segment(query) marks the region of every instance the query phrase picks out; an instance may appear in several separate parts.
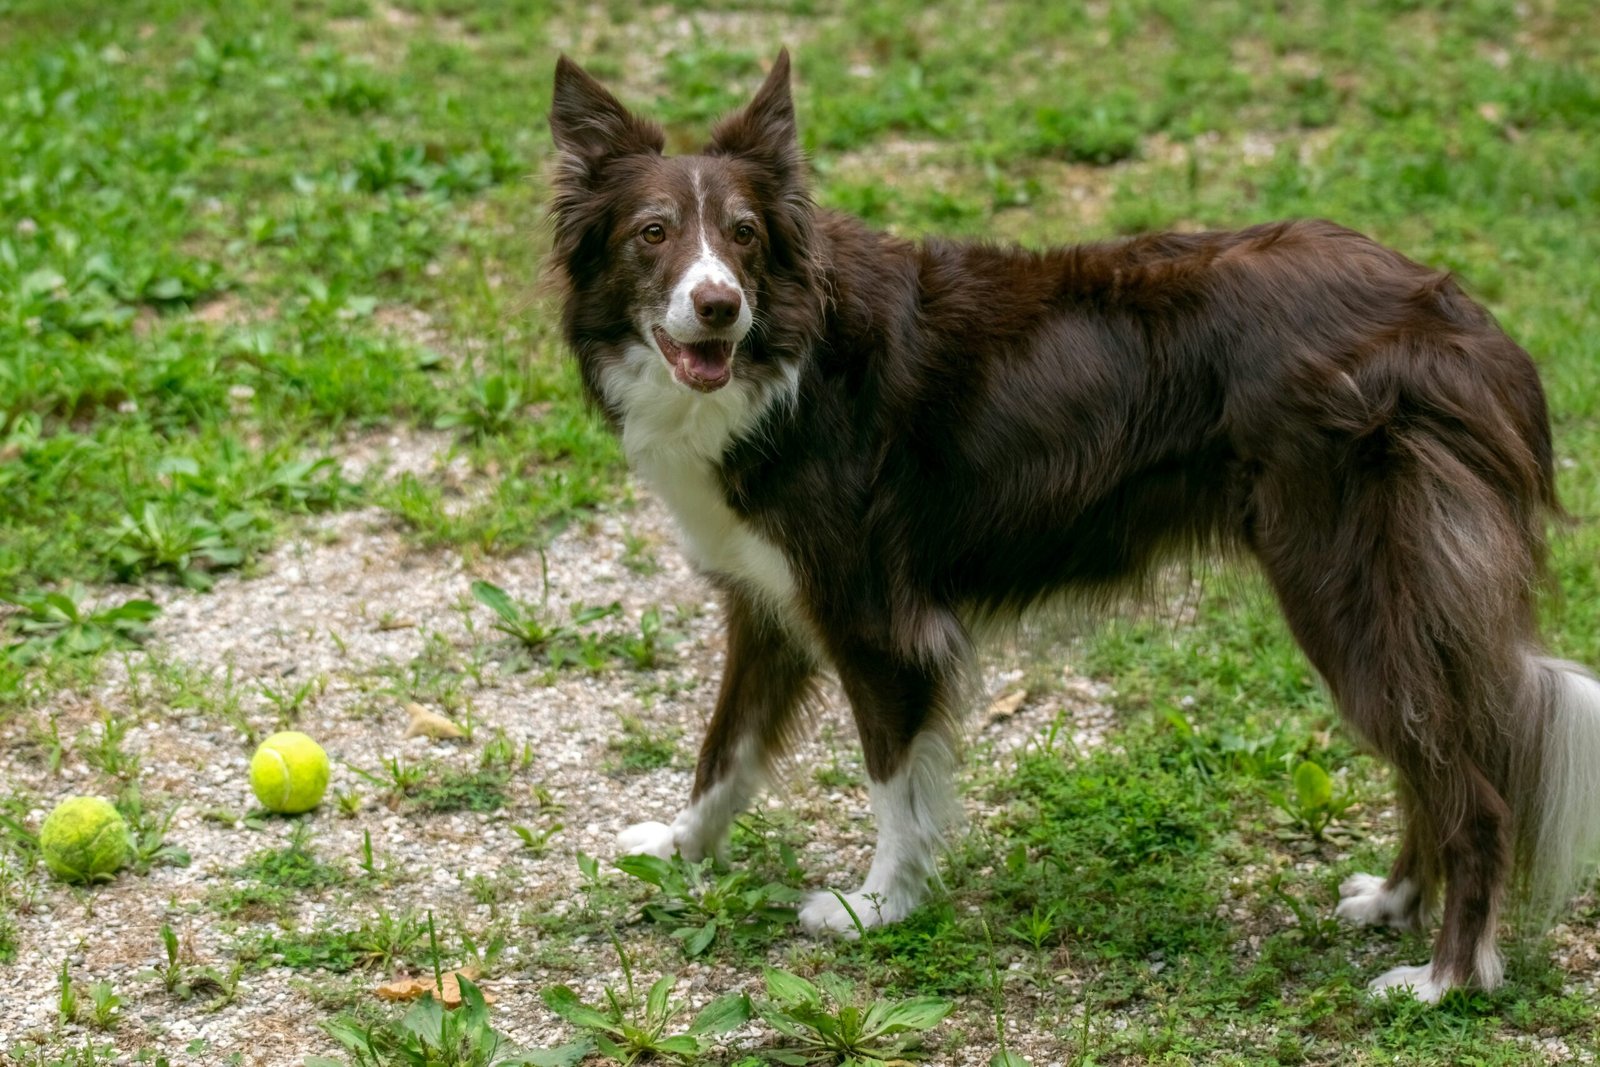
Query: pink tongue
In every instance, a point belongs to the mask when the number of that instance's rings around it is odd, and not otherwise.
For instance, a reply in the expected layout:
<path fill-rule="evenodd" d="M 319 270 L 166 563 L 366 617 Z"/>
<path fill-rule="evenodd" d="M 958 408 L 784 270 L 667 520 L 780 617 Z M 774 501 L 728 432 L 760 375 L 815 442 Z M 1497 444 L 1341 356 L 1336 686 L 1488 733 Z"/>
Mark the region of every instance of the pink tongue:
<path fill-rule="evenodd" d="M 728 361 L 731 346 L 724 342 L 701 342 L 703 343 L 683 345 L 681 362 L 685 365 L 685 369 L 698 379 L 709 382 L 720 380 L 728 375 Z"/>

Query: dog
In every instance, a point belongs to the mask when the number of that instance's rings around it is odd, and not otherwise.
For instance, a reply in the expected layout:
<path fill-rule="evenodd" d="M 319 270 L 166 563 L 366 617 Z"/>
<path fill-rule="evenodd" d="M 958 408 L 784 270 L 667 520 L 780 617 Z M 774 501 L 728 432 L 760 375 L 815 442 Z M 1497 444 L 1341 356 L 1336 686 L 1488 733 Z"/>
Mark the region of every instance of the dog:
<path fill-rule="evenodd" d="M 1584 670 L 1539 652 L 1534 600 L 1557 503 L 1546 401 L 1532 360 L 1452 279 L 1332 222 L 1292 220 L 1230 232 L 1172 233 L 1041 251 L 938 240 L 910 243 L 815 206 L 808 190 L 784 50 L 750 103 L 722 120 L 699 155 L 665 156 L 663 129 L 634 113 L 565 55 L 555 67 L 551 270 L 561 289 L 563 331 L 589 398 L 614 428 L 632 467 L 675 515 L 687 554 L 725 601 L 727 658 L 687 805 L 671 824 L 643 822 L 620 835 L 623 851 L 696 859 L 722 854 L 732 825 L 794 733 L 820 671 L 836 673 L 860 733 L 877 830 L 876 854 L 858 890 L 808 896 L 798 917 L 807 931 L 845 934 L 901 919 L 924 898 L 957 803 L 952 779 L 964 680 L 971 677 L 975 631 L 1049 598 L 1099 603 L 1140 586 L 1171 559 L 1236 551 L 1259 562 L 1299 643 L 1359 740 L 1395 767 L 1405 831 L 1391 873 L 1346 879 L 1336 915 L 1357 924 L 1419 927 L 1443 894 L 1442 920 L 1427 964 L 1392 968 L 1370 984 L 1435 1002 L 1453 987 L 1493 988 L 1503 980 L 1496 925 L 1509 902 L 1561 902 L 1600 847 L 1600 684 Z"/>

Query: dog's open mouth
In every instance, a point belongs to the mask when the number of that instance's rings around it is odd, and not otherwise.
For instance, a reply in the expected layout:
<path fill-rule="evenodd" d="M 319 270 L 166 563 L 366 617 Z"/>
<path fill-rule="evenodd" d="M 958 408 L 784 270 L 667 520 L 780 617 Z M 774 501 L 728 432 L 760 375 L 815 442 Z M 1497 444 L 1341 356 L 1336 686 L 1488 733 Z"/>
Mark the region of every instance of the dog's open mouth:
<path fill-rule="evenodd" d="M 725 340 L 708 340 L 690 343 L 681 343 L 671 338 L 661 326 L 655 326 L 653 332 L 654 338 L 660 350 L 672 367 L 677 380 L 689 387 L 702 392 L 711 392 L 721 388 L 731 380 L 731 362 L 734 344 Z"/>

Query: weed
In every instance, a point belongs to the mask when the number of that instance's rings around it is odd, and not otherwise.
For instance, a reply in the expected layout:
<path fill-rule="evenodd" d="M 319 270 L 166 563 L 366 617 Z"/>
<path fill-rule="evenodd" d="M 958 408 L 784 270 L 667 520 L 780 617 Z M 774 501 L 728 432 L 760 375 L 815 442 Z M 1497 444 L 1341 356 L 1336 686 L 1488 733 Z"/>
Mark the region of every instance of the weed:
<path fill-rule="evenodd" d="M 78 991 L 71 977 L 68 961 L 63 960 L 58 976 L 57 1011 L 57 1019 L 63 1025 L 70 1025 L 78 1020 L 80 1012 L 80 1003 Z"/>
<path fill-rule="evenodd" d="M 836 790 L 860 784 L 860 775 L 853 769 L 843 764 L 836 758 L 825 764 L 818 764 L 811 772 L 811 779 L 825 789 Z"/>
<path fill-rule="evenodd" d="M 430 813 L 461 811 L 487 812 L 501 809 L 508 800 L 506 789 L 509 778 L 507 771 L 481 768 L 473 771 L 446 770 L 436 780 L 419 784 L 408 793 L 408 803 L 414 810 Z"/>
<path fill-rule="evenodd" d="M 168 924 L 163 924 L 160 931 L 165 961 L 138 977 L 158 979 L 169 996 L 184 1002 L 200 997 L 207 997 L 210 1010 L 218 1010 L 235 999 L 242 967 L 236 963 L 226 974 L 211 966 L 199 966 L 192 962 L 193 951 L 180 946 L 179 939 Z"/>
<path fill-rule="evenodd" d="M 509 771 L 527 770 L 534 763 L 534 752 L 530 743 L 526 743 L 519 749 L 503 730 L 497 729 L 494 735 L 484 746 L 480 754 L 479 765 L 484 769 L 499 768 Z"/>
<path fill-rule="evenodd" d="M 114 1030 L 119 1020 L 124 999 L 116 993 L 110 982 L 101 980 L 91 983 L 88 990 L 90 998 L 90 1023 L 97 1029 L 104 1031 Z"/>
<path fill-rule="evenodd" d="M 411 795 L 426 782 L 430 774 L 430 767 L 424 763 L 409 764 L 402 761 L 398 755 L 392 755 L 382 763 L 378 774 L 370 773 L 350 764 L 345 764 L 357 775 L 382 788 L 386 788 L 392 797 L 401 798 Z"/>
<path fill-rule="evenodd" d="M 397 915 L 381 907 L 374 919 L 361 925 L 350 938 L 350 944 L 360 955 L 364 961 L 381 969 L 388 968 L 411 952 L 421 940 L 423 928 L 415 912 L 408 910 Z M 432 917 L 429 914 L 430 929 Z"/>
<path fill-rule="evenodd" d="M 209 894 L 210 903 L 222 914 L 248 919 L 260 919 L 280 915 L 288 909 L 297 894 L 317 891 L 347 882 L 346 872 L 319 859 L 310 847 L 308 824 L 298 823 L 288 845 L 282 849 L 257 852 L 232 874 L 241 881 L 226 888 L 218 887 Z"/>
<path fill-rule="evenodd" d="M 156 710 L 191 710 L 220 721 L 238 731 L 246 746 L 253 748 L 261 738 L 261 732 L 250 720 L 244 709 L 243 694 L 230 664 L 215 672 L 196 667 L 184 660 L 152 654 L 128 665 L 133 705 L 146 713 Z"/>
<path fill-rule="evenodd" d="M 59 773 L 67 744 L 61 738 L 59 717 L 52 713 L 47 718 L 48 726 L 41 726 L 35 723 L 30 730 L 30 742 L 43 756 L 42 762 L 48 772 L 52 775 Z"/>
<path fill-rule="evenodd" d="M 78 749 L 88 764 L 110 777 L 131 780 L 138 776 L 140 764 L 139 755 L 124 750 L 123 743 L 130 727 L 130 720 L 126 717 L 114 715 L 108 710 L 102 713 L 98 730 L 94 735 L 92 744 L 85 745 L 80 742 Z"/>
<path fill-rule="evenodd" d="M 380 908 L 375 917 L 352 929 L 324 928 L 314 930 L 264 934 L 252 944 L 241 946 L 243 956 L 264 965 L 270 963 L 296 970 L 318 969 L 336 973 L 368 968 L 386 969 L 411 957 L 426 933 L 426 928 L 413 910 L 396 914 Z"/>
<path fill-rule="evenodd" d="M 109 1067 L 118 1060 L 118 1049 L 113 1045 L 97 1045 L 92 1042 L 78 1047 L 63 1047 L 60 1040 L 54 1035 L 34 1038 L 34 1047 L 15 1046 L 5 1051 L 19 1067 Z M 162 1067 L 164 1060 L 157 1059 L 155 1067 Z"/>
<path fill-rule="evenodd" d="M 480 940 L 464 929 L 460 933 L 463 959 L 473 967 L 486 974 L 492 974 L 498 969 L 508 946 L 507 936 L 498 928 Z"/>
<path fill-rule="evenodd" d="M 1012 1052 L 1008 1047 L 1006 1037 L 1004 986 L 996 963 L 994 944 L 986 921 L 983 926 L 989 964 L 989 980 L 991 996 L 991 1009 L 994 1016 L 995 1036 L 997 1049 L 989 1061 L 989 1067 L 1028 1067 L 1026 1060 L 1019 1054 Z"/>
<path fill-rule="evenodd" d="M 1288 817 L 1296 829 L 1308 834 L 1316 841 L 1321 841 L 1330 824 L 1352 806 L 1355 799 L 1346 793 L 1336 797 L 1332 780 L 1325 770 L 1315 762 L 1306 759 L 1295 767 L 1292 777 L 1292 792 L 1273 791 L 1269 795 L 1274 802 Z"/>
<path fill-rule="evenodd" d="M 136 647 L 149 635 L 149 623 L 160 613 L 160 607 L 147 599 L 129 599 L 113 607 L 86 608 L 87 595 L 81 587 L 72 587 L 65 590 L 2 598 L 22 609 L 19 613 L 5 619 L 5 628 L 19 639 L 5 651 L 18 663 L 29 663 L 46 651 L 72 656 L 93 655 L 108 649 Z"/>
<path fill-rule="evenodd" d="M 663 664 L 677 637 L 664 629 L 661 609 L 655 605 L 642 613 L 636 632 L 604 633 L 584 629 L 621 613 L 620 603 L 574 607 L 570 624 L 549 621 L 542 607 L 517 602 L 497 586 L 482 580 L 473 582 L 471 595 L 495 614 L 494 629 L 510 638 L 519 655 L 541 657 L 553 670 L 576 665 L 596 674 L 617 660 L 638 670 L 654 670 Z"/>
<path fill-rule="evenodd" d="M 356 1067 L 574 1067 L 594 1049 L 590 1042 L 579 1042 L 555 1050 L 528 1052 L 519 1049 L 493 1028 L 482 992 L 468 979 L 459 978 L 462 1006 L 455 1012 L 446 1012 L 434 995 L 426 994 L 397 1021 L 380 1024 L 364 1024 L 346 1017 L 324 1024 L 325 1031 L 347 1051 Z M 306 1057 L 305 1067 L 346 1067 L 340 1061 L 318 1056 Z"/>
<path fill-rule="evenodd" d="M 275 710 L 276 730 L 287 730 L 297 723 L 301 714 L 310 701 L 319 696 L 326 690 L 327 677 L 320 674 L 293 686 L 286 683 L 282 687 L 267 685 L 258 686 L 258 692 Z"/>
<path fill-rule="evenodd" d="M 1274 874 L 1266 887 L 1270 895 L 1294 914 L 1298 925 L 1292 933 L 1314 948 L 1324 948 L 1335 942 L 1340 927 L 1337 919 L 1313 906 L 1305 904 L 1283 887 L 1283 876 L 1280 872 Z"/>
<path fill-rule="evenodd" d="M 38 859 L 39 851 L 38 834 L 25 823 L 28 805 L 23 797 L 0 797 L 0 848 L 21 859 L 26 868 L 31 868 Z"/>
<path fill-rule="evenodd" d="M 1059 926 L 1059 905 L 1055 904 L 1045 906 L 1036 903 L 1030 908 L 1029 912 L 1016 923 L 1008 927 L 1006 932 L 1018 940 L 1027 944 L 1036 952 L 1042 951 L 1057 935 Z"/>
<path fill-rule="evenodd" d="M 799 1065 L 828 1062 L 854 1062 L 866 1065 L 882 1065 L 889 1061 L 904 1061 L 922 1055 L 921 1042 L 927 1031 L 935 1027 L 954 1009 L 951 1001 L 936 997 L 917 997 L 900 1000 L 887 1000 L 860 994 L 855 984 L 834 974 L 819 975 L 815 984 L 794 974 L 768 967 L 764 973 L 768 998 L 756 1003 L 756 1011 L 765 1022 L 794 1043 L 768 1054 L 778 1063 Z"/>
<path fill-rule="evenodd" d="M 111 538 L 107 552 L 116 565 L 120 577 L 130 580 L 146 574 L 167 574 L 188 587 L 204 590 L 212 586 L 212 572 L 241 565 L 258 521 L 249 511 L 231 511 L 216 521 L 178 506 L 147 500 L 137 512 L 123 515 Z"/>
<path fill-rule="evenodd" d="M 635 533 L 630 529 L 625 529 L 622 534 L 624 551 L 622 563 L 632 572 L 643 577 L 647 577 L 660 572 L 661 565 L 654 555 L 650 539 Z"/>
<path fill-rule="evenodd" d="M 513 824 L 511 828 L 521 841 L 523 849 L 535 856 L 542 856 L 548 851 L 551 838 L 565 828 L 561 823 L 538 829 L 533 829 L 521 824 Z"/>
<path fill-rule="evenodd" d="M 160 965 L 151 973 L 161 981 L 164 988 L 169 995 L 174 994 L 183 980 L 183 969 L 179 962 L 180 952 L 179 940 L 169 925 L 164 922 L 160 931 L 165 957 L 165 965 Z"/>
<path fill-rule="evenodd" d="M 625 773 L 638 773 L 670 766 L 677 755 L 677 745 L 675 735 L 654 732 L 637 716 L 623 714 L 619 717 L 621 736 L 608 739 L 607 748 L 616 755 L 615 769 Z"/>
<path fill-rule="evenodd" d="M 241 882 L 229 887 L 215 889 L 208 895 L 212 906 L 225 915 L 251 919 L 267 918 L 284 913 L 298 893 L 312 892 L 346 883 L 347 875 L 342 869 L 325 863 L 316 856 L 310 845 L 310 829 L 308 823 L 297 823 L 288 844 L 283 849 L 258 851 L 232 874 Z"/>
<path fill-rule="evenodd" d="M 541 613 L 514 600 L 500 588 L 486 581 L 474 581 L 471 587 L 472 596 L 493 611 L 497 618 L 492 628 L 532 650 L 542 649 L 551 639 L 561 633 L 560 628 L 548 624 L 540 617 Z"/>
<path fill-rule="evenodd" d="M 362 809 L 363 801 L 362 795 L 354 790 L 338 790 L 335 795 L 336 809 L 340 817 L 348 819 L 356 817 Z"/>
<path fill-rule="evenodd" d="M 620 857 L 616 862 L 617 869 L 659 889 L 659 894 L 644 905 L 643 914 L 648 920 L 671 927 L 671 936 L 681 941 L 686 956 L 695 957 L 704 953 L 722 933 L 735 941 L 765 940 L 797 919 L 793 905 L 801 898 L 797 890 L 775 882 L 762 883 L 748 871 L 715 872 L 713 860 L 691 865 L 679 856 L 670 861 L 646 854 Z"/>
<path fill-rule="evenodd" d="M 518 416 L 525 404 L 520 384 L 508 374 L 492 374 L 474 381 L 466 392 L 459 407 L 440 416 L 434 421 L 437 428 L 460 428 L 481 439 L 504 432 Z"/>
<path fill-rule="evenodd" d="M 15 961 L 17 955 L 19 932 L 15 921 L 3 904 L 0 904 L 0 964 L 9 964 Z"/>
<path fill-rule="evenodd" d="M 653 670 L 662 665 L 666 651 L 676 642 L 674 636 L 663 632 L 661 612 L 659 606 L 652 606 L 641 614 L 637 635 L 624 635 L 617 639 L 616 646 L 621 658 L 636 670 Z"/>
<path fill-rule="evenodd" d="M 585 1032 L 601 1056 L 626 1066 L 642 1059 L 658 1057 L 673 1062 L 688 1063 L 707 1051 L 715 1037 L 740 1027 L 751 1017 L 751 1001 L 742 994 L 728 994 L 711 1002 L 697 1014 L 681 1032 L 669 1033 L 677 1019 L 684 1013 L 684 1006 L 670 998 L 677 978 L 667 975 L 654 982 L 641 1002 L 634 989 L 632 968 L 623 954 L 626 990 L 622 994 L 607 986 L 603 1006 L 588 1006 L 566 985 L 546 989 L 542 995 L 546 1007 L 569 1023 Z"/>
<path fill-rule="evenodd" d="M 179 806 L 175 804 L 158 813 L 146 807 L 138 781 L 130 781 L 119 794 L 115 805 L 129 825 L 133 870 L 142 874 L 157 866 L 187 867 L 191 862 L 191 857 L 187 850 L 166 840 Z"/>

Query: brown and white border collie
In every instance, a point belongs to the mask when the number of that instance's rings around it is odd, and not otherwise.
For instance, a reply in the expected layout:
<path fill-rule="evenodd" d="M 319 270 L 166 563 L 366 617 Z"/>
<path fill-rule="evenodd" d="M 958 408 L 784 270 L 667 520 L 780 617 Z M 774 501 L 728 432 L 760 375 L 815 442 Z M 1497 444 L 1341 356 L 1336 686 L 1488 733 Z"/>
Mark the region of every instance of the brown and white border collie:
<path fill-rule="evenodd" d="M 1351 731 L 1396 768 L 1406 832 L 1391 874 L 1348 878 L 1336 913 L 1350 922 L 1408 927 L 1425 922 L 1443 890 L 1442 923 L 1430 962 L 1383 973 L 1373 990 L 1407 987 L 1431 1002 L 1453 987 L 1501 982 L 1496 925 L 1511 895 L 1557 903 L 1600 847 L 1600 684 L 1580 668 L 1539 654 L 1533 605 L 1555 496 L 1546 403 L 1531 359 L 1447 276 L 1327 221 L 1284 222 L 1225 233 L 1167 234 L 1039 252 L 974 243 L 900 241 L 812 205 L 782 53 L 752 102 L 717 125 L 700 155 L 666 157 L 663 134 L 563 56 L 557 65 L 550 123 L 556 146 L 553 268 L 564 289 L 563 327 L 589 395 L 615 428 L 633 468 L 674 512 L 689 556 L 726 600 L 727 661 L 688 803 L 672 824 L 640 823 L 622 834 L 623 850 L 694 859 L 717 853 L 800 719 L 820 670 L 836 672 L 860 730 L 878 831 L 876 856 L 859 890 L 810 896 L 799 917 L 808 930 L 841 933 L 902 918 L 924 898 L 956 800 L 952 782 L 959 715 L 977 626 L 1064 594 L 1097 603 L 1140 583 L 1173 555 L 1243 550 L 1260 562 L 1300 645 L 1327 683 Z"/>

